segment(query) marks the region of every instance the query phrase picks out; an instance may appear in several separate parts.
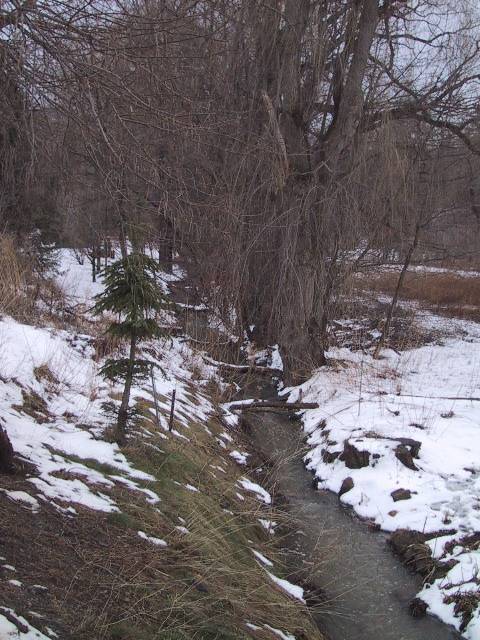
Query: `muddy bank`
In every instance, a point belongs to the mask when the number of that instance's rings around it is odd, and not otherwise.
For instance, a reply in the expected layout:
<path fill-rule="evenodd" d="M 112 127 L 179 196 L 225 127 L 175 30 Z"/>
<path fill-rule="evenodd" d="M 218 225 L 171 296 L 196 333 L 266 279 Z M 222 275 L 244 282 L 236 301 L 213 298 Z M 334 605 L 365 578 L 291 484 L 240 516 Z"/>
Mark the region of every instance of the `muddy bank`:
<path fill-rule="evenodd" d="M 411 615 L 411 604 L 421 587 L 421 578 L 408 571 L 387 545 L 387 535 L 369 530 L 367 525 L 354 517 L 350 511 L 341 506 L 336 496 L 329 492 L 322 492 L 313 487 L 312 476 L 305 468 L 302 460 L 303 438 L 299 424 L 283 413 L 245 411 L 243 415 L 243 424 L 255 450 L 272 466 L 276 490 L 285 502 L 286 508 L 302 528 L 285 539 L 288 563 L 300 578 L 327 595 L 324 603 L 316 603 L 318 624 L 332 640 L 452 640 L 460 637 L 458 633 L 430 616 L 416 618 Z"/>

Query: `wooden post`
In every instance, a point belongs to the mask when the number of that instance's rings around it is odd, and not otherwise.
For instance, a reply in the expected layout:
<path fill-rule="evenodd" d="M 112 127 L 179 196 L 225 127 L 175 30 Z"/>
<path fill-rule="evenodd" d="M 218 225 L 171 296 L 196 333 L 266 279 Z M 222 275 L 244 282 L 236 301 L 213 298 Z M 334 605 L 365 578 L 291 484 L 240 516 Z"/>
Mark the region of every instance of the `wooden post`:
<path fill-rule="evenodd" d="M 157 398 L 155 381 L 153 372 L 154 366 L 152 362 L 151 369 L 151 377 L 152 387 L 154 402 L 156 417 L 157 428 L 161 427 L 160 426 L 159 414 Z"/>
<path fill-rule="evenodd" d="M 171 406 L 169 422 L 169 431 L 171 432 L 173 428 L 173 424 L 174 414 L 175 405 L 176 389 L 174 389 L 172 393 Z"/>

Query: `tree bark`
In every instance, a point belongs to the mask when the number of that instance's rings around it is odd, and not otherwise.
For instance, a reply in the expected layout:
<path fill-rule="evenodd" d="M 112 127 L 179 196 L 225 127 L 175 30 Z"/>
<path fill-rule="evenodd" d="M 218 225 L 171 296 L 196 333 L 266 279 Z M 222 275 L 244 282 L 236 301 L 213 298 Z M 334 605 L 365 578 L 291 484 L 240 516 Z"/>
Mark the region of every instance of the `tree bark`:
<path fill-rule="evenodd" d="M 96 282 L 96 261 L 94 252 L 92 252 L 92 253 L 89 257 L 91 263 L 92 271 L 92 282 Z"/>
<path fill-rule="evenodd" d="M 137 339 L 134 333 L 131 337 L 128 368 L 120 407 L 117 420 L 116 433 L 116 440 L 119 445 L 124 445 L 126 441 L 126 432 L 128 416 L 128 410 L 133 377 L 136 351 Z"/>
<path fill-rule="evenodd" d="M 328 134 L 325 157 L 327 165 L 331 172 L 335 173 L 340 159 L 348 149 L 352 143 L 362 111 L 363 103 L 363 95 L 362 86 L 364 79 L 370 51 L 379 17 L 379 7 L 378 0 L 364 0 L 358 24 L 358 32 L 353 49 L 352 58 L 345 82 L 342 88 L 337 112 L 334 116 L 334 121 Z"/>

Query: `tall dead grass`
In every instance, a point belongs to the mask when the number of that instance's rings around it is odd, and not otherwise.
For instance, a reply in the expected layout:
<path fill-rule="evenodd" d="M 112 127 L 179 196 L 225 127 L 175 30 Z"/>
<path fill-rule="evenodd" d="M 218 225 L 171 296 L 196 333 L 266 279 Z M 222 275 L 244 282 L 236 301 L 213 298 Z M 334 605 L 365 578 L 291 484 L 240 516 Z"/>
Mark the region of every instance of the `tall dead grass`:
<path fill-rule="evenodd" d="M 415 273 L 407 273 L 400 295 L 400 298 L 419 302 L 431 310 L 442 312 L 455 317 L 480 320 L 480 280 L 473 277 L 463 277 L 454 273 Z M 357 279 L 357 283 L 363 288 L 393 295 L 398 279 L 398 273 L 392 272 L 386 272 Z"/>

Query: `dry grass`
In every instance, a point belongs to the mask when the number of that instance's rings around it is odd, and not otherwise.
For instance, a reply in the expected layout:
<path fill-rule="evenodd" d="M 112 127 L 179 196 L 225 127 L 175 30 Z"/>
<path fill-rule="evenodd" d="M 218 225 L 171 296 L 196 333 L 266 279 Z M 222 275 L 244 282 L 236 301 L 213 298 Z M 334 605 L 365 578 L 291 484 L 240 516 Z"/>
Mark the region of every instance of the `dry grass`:
<path fill-rule="evenodd" d="M 458 318 L 480 321 L 480 280 L 473 277 L 462 277 L 453 273 L 407 273 L 400 295 L 401 298 L 420 302 L 423 306 L 433 311 Z M 373 274 L 367 277 L 358 278 L 356 282 L 361 288 L 376 291 L 393 295 L 398 279 L 398 274 L 393 272 L 385 272 L 380 274 Z"/>
<path fill-rule="evenodd" d="M 66 518 L 45 504 L 36 516 L 0 494 L 0 518 L 2 522 L 2 552 L 17 569 L 15 576 L 26 585 L 40 584 L 48 587 L 48 592 L 13 587 L 6 582 L 0 583 L 0 598 L 41 629 L 43 624 L 54 628 L 64 640 L 183 640 L 196 638 L 203 640 L 253 638 L 272 640 L 276 637 L 262 626 L 268 624 L 300 639 L 320 640 L 320 635 L 306 607 L 275 587 L 265 571 L 254 558 L 252 546 L 275 562 L 274 574 L 281 575 L 284 571 L 280 537 L 269 535 L 257 521 L 260 517 L 282 522 L 283 514 L 269 509 L 245 491 L 243 501 L 239 499 L 237 480 L 247 472 L 235 464 L 216 440 L 225 427 L 213 417 L 207 425 L 191 422 L 188 427 L 177 425 L 189 440 L 160 437 L 150 404 L 144 400 L 139 407 L 143 417 L 124 452 L 135 466 L 153 475 L 156 479 L 146 485 L 162 498 L 158 505 L 147 504 L 143 495 L 117 483 L 111 495 L 121 509 L 121 513 L 101 514 L 78 508 L 79 516 Z M 167 541 L 168 547 L 157 547 L 138 537 L 138 530 Z M 115 472 L 93 461 L 82 461 L 104 473 Z M 17 476 L 7 488 L 22 488 L 22 480 Z M 43 619 L 32 619 L 28 612 L 33 610 L 44 615 Z M 256 631 L 246 628 L 246 620 L 263 628 Z M 187 483 L 199 488 L 197 493 L 184 488 Z M 181 524 L 189 530 L 187 535 L 175 528 Z"/>
<path fill-rule="evenodd" d="M 31 261 L 18 249 L 18 242 L 11 236 L 4 234 L 0 234 L 0 313 L 8 314 L 20 321 L 33 322 L 38 322 L 40 318 L 46 319 L 51 326 L 63 327 L 66 323 L 70 325 L 77 319 L 66 314 L 67 305 L 64 293 L 54 280 L 43 276 L 36 272 Z"/>

